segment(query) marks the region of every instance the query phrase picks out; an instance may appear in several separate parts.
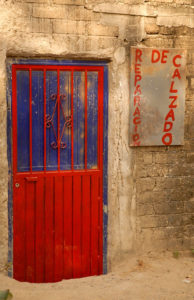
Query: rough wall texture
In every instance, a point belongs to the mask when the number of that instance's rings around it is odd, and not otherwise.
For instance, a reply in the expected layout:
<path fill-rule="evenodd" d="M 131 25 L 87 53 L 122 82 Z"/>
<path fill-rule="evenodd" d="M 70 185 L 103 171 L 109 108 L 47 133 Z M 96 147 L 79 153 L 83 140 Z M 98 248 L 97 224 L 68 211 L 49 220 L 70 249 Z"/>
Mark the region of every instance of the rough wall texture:
<path fill-rule="evenodd" d="M 0 0 L 0 135 L 0 170 L 0 265 L 2 270 L 6 269 L 7 259 L 7 238 L 8 234 L 7 215 L 7 190 L 8 174 L 7 151 L 6 114 L 7 107 L 6 100 L 6 58 L 11 56 L 31 58 L 35 57 L 48 58 L 104 59 L 109 61 L 109 139 L 108 190 L 109 213 L 108 236 L 108 254 L 109 270 L 121 259 L 126 255 L 135 251 L 172 250 L 187 250 L 194 247 L 194 99 L 194 33 L 193 0 L 158 0 L 154 1 L 134 0 L 39 0 L 18 0 L 12 1 Z M 132 45 L 151 47 L 160 47 L 181 48 L 188 49 L 186 74 L 187 78 L 185 124 L 185 145 L 180 147 L 151 147 L 129 148 L 128 144 L 129 124 L 129 61 L 130 49 Z"/>

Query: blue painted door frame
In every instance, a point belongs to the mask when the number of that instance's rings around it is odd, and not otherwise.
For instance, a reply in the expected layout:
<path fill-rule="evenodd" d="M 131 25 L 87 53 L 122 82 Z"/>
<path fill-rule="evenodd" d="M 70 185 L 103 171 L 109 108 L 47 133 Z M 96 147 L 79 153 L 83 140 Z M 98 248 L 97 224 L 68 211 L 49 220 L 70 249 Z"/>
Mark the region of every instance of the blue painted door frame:
<path fill-rule="evenodd" d="M 7 147 L 9 173 L 8 192 L 8 224 L 9 230 L 8 235 L 8 262 L 9 266 L 8 271 L 8 275 L 12 276 L 13 250 L 13 209 L 12 178 L 12 156 L 12 92 L 12 64 L 45 65 L 49 65 L 84 66 L 102 66 L 104 69 L 104 80 L 103 103 L 103 207 L 104 205 L 103 214 L 103 273 L 106 274 L 107 272 L 107 232 L 108 218 L 107 209 L 108 201 L 107 197 L 108 185 L 108 169 L 107 171 L 108 163 L 108 67 L 107 62 L 87 61 L 77 61 L 73 60 L 69 61 L 62 60 L 34 59 L 36 60 L 18 59 L 8 59 L 7 62 L 7 137 L 8 149 Z"/>

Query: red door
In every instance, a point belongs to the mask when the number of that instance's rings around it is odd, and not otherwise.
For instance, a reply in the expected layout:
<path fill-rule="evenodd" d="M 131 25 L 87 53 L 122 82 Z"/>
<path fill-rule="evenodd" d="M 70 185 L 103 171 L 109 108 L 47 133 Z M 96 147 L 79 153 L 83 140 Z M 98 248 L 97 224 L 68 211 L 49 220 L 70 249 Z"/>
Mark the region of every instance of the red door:
<path fill-rule="evenodd" d="M 102 201 L 103 133 L 103 67 L 77 66 L 13 65 L 12 76 L 13 104 L 12 109 L 13 117 L 13 274 L 14 278 L 21 281 L 38 282 L 52 282 L 61 280 L 65 278 L 76 278 L 86 276 L 102 274 Z"/>

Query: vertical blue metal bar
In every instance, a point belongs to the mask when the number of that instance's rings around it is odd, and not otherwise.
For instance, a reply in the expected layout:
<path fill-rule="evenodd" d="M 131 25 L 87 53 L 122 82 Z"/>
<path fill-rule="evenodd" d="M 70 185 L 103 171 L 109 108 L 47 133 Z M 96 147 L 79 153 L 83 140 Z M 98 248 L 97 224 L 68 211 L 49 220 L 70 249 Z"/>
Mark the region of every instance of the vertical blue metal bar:
<path fill-rule="evenodd" d="M 106 274 L 107 272 L 107 239 L 108 219 L 108 67 L 106 64 L 104 67 L 104 81 L 103 110 L 103 273 Z"/>
<path fill-rule="evenodd" d="M 8 81 L 7 79 L 8 84 L 7 95 L 7 147 L 8 167 L 8 276 L 12 278 L 13 270 L 12 266 L 13 256 L 13 202 L 12 204 L 13 195 L 12 188 L 13 184 L 12 180 L 13 176 L 12 169 L 12 142 L 11 144 L 12 138 L 12 87 L 12 74 L 11 65 L 7 64 L 7 75 Z"/>

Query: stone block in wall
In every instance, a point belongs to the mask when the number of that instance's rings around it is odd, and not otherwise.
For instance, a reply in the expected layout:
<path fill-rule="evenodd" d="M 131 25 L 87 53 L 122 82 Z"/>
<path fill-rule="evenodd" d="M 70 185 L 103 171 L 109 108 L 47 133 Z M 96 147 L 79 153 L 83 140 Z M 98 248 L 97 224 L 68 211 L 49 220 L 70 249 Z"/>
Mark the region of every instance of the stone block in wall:
<path fill-rule="evenodd" d="M 186 75 L 189 76 L 194 76 L 194 64 L 187 64 L 186 71 Z M 193 41 L 193 47 L 194 45 L 194 38 L 192 39 L 191 40 L 191 44 Z M 189 40 L 189 37 L 188 38 Z"/>
<path fill-rule="evenodd" d="M 84 35 L 86 32 L 86 22 L 82 21 L 71 21 L 57 20 L 53 20 L 53 32 L 56 33 L 67 34 L 80 35 Z"/>
<path fill-rule="evenodd" d="M 137 216 L 141 216 L 154 215 L 155 212 L 154 211 L 153 205 L 148 203 L 144 204 L 146 203 L 142 204 L 138 204 L 137 207 Z"/>
<path fill-rule="evenodd" d="M 148 47 L 152 47 L 165 48 L 173 48 L 174 43 L 174 39 L 173 37 L 171 38 L 164 36 L 155 35 L 152 35 L 148 36 L 146 40 L 143 42 L 143 46 L 144 45 Z"/>
<path fill-rule="evenodd" d="M 172 238 L 168 240 L 167 243 L 167 249 L 170 251 L 175 251 L 180 250 L 178 251 L 184 250 L 184 239 L 182 238 L 177 239 L 173 238 Z"/>
<path fill-rule="evenodd" d="M 185 165 L 181 164 L 177 164 L 177 165 L 170 167 L 169 168 L 169 175 L 172 176 L 190 176 L 194 175 L 194 164 L 183 164 Z"/>
<path fill-rule="evenodd" d="M 194 213 L 187 213 L 183 215 L 183 222 L 185 226 L 190 225 L 194 225 Z"/>
<path fill-rule="evenodd" d="M 155 186 L 155 179 L 151 178 L 140 178 L 142 179 L 138 179 L 136 182 L 136 186 L 137 192 L 141 192 L 139 193 L 151 190 L 153 190 Z"/>
<path fill-rule="evenodd" d="M 32 4 L 30 3 L 16 3 L 15 6 L 15 8 L 17 12 L 17 17 L 19 17 L 19 16 L 23 18 L 26 17 L 28 17 L 32 15 Z"/>
<path fill-rule="evenodd" d="M 34 3 L 39 4 L 40 2 L 40 4 L 44 3 L 48 3 L 50 6 L 50 0 L 15 0 L 15 2 L 28 3 Z"/>
<path fill-rule="evenodd" d="M 94 7 L 94 11 L 104 13 L 118 14 L 129 15 L 148 16 L 156 16 L 157 14 L 157 12 L 154 7 L 145 4 L 143 5 L 133 5 L 118 3 L 113 4 L 104 2 L 104 3 L 99 4 Z"/>
<path fill-rule="evenodd" d="M 184 209 L 185 213 L 194 213 L 194 198 L 193 198 L 189 199 L 189 200 L 184 202 Z"/>
<path fill-rule="evenodd" d="M 175 33 L 175 29 L 176 28 L 172 27 L 159 26 L 159 33 L 162 35 L 174 35 Z"/>
<path fill-rule="evenodd" d="M 163 214 L 164 215 L 176 214 L 180 214 L 184 212 L 184 202 L 182 201 L 174 201 L 166 200 L 162 202 L 155 201 L 155 202 L 153 203 L 155 214 L 159 215 Z"/>
<path fill-rule="evenodd" d="M 160 26 L 172 27 L 175 26 L 187 26 L 193 28 L 194 28 L 194 19 L 189 16 L 159 16 L 158 15 L 156 24 Z"/>
<path fill-rule="evenodd" d="M 144 153 L 143 156 L 143 160 L 145 164 L 152 164 L 153 160 L 153 154 L 151 153 Z"/>
<path fill-rule="evenodd" d="M 155 24 L 146 24 L 145 26 L 145 30 L 147 34 L 155 34 L 159 33 L 159 26 Z"/>
<path fill-rule="evenodd" d="M 192 36 L 194 32 L 194 28 L 190 28 L 185 26 L 177 26 L 179 27 L 174 27 L 175 34 L 178 36 L 184 35 L 191 36 Z"/>
<path fill-rule="evenodd" d="M 38 32 L 36 33 L 52 33 L 52 23 L 50 19 L 44 19 L 36 18 L 32 18 L 31 20 L 32 26 L 31 24 L 32 28 L 32 32 L 34 33 Z"/>
<path fill-rule="evenodd" d="M 184 237 L 194 237 L 194 224 L 192 225 L 190 225 L 184 226 Z"/>
<path fill-rule="evenodd" d="M 76 6 L 70 6 L 68 5 L 64 6 L 60 5 L 54 6 L 48 6 L 44 5 L 40 6 L 35 5 L 33 8 L 33 17 L 42 18 L 58 19 L 75 20 L 82 21 L 99 20 L 100 16 L 101 15 L 91 12 L 93 11 L 88 10 L 81 6 L 82 7 Z"/>
<path fill-rule="evenodd" d="M 81 6 L 85 5 L 85 2 L 87 1 L 83 0 L 53 0 L 53 3 L 56 4 L 63 4 L 72 5 L 76 5 L 80 6 L 81 4 Z"/>
<path fill-rule="evenodd" d="M 187 163 L 194 163 L 194 152 L 190 153 L 187 153 L 187 155 L 186 159 Z"/>
<path fill-rule="evenodd" d="M 87 24 L 86 30 L 88 35 L 99 36 L 107 36 L 118 37 L 119 33 L 119 29 L 118 26 L 111 26 L 103 25 L 93 22 Z"/>
<path fill-rule="evenodd" d="M 194 88 L 194 76 L 192 79 L 191 77 L 190 86 L 193 90 Z"/>
<path fill-rule="evenodd" d="M 164 227 L 168 226 L 168 216 L 163 216 L 165 215 L 159 216 L 155 216 L 145 215 L 147 216 L 143 216 L 139 217 L 140 222 L 141 226 L 141 228 L 151 228 L 160 227 Z"/>
<path fill-rule="evenodd" d="M 168 177 L 162 178 L 158 177 L 157 179 L 156 177 L 156 183 L 155 190 L 158 191 L 163 191 L 165 189 L 171 189 L 179 187 L 181 183 L 181 178 L 174 178 Z"/>
<path fill-rule="evenodd" d="M 136 25 L 133 25 L 127 26 L 124 39 L 127 41 L 129 41 L 138 42 L 142 40 L 142 30 L 140 24 Z"/>
<path fill-rule="evenodd" d="M 190 250 L 194 249 L 194 237 L 190 237 L 188 238 L 184 237 L 184 249 L 187 250 L 189 249 Z"/>

